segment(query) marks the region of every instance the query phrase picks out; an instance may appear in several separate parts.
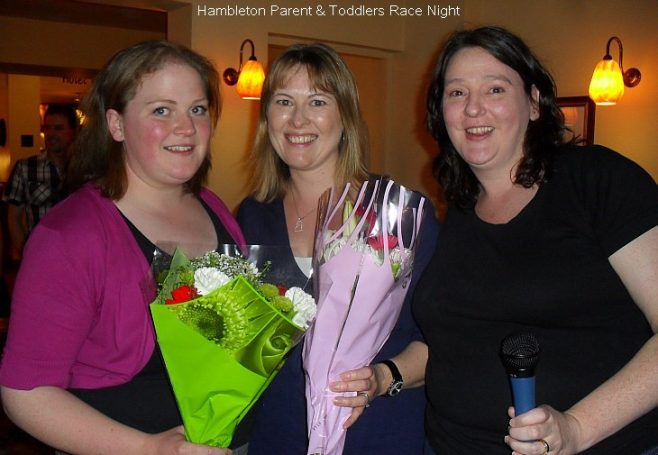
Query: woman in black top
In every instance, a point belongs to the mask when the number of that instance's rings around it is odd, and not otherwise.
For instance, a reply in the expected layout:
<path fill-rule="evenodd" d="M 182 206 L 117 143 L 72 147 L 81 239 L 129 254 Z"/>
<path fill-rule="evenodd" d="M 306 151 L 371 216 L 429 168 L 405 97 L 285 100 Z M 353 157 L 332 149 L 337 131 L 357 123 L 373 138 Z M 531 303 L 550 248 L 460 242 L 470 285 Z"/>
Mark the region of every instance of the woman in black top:
<path fill-rule="evenodd" d="M 639 454 L 658 445 L 658 190 L 653 179 L 636 164 L 603 146 L 581 147 L 563 141 L 564 119 L 556 104 L 554 81 L 519 37 L 499 28 L 487 27 L 456 33 L 448 42 L 436 66 L 428 96 L 428 125 L 440 148 L 434 169 L 450 204 L 436 252 L 416 289 L 413 308 L 429 347 L 426 377 L 428 404 L 426 415 L 427 453 L 452 454 L 524 454 Z M 534 333 L 542 348 L 536 374 L 536 408 L 515 417 L 508 379 L 499 357 L 500 341 L 516 330 Z"/>

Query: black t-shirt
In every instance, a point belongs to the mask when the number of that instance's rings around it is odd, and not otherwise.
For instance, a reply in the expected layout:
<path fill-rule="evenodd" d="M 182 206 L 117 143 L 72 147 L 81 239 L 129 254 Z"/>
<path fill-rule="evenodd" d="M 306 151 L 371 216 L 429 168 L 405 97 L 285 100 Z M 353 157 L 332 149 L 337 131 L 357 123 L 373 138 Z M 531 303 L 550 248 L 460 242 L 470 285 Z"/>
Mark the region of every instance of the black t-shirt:
<path fill-rule="evenodd" d="M 551 179 L 540 187 L 532 201 L 514 218 L 506 224 L 493 225 L 480 220 L 472 210 L 449 209 L 436 252 L 416 289 L 413 310 L 430 348 L 426 384 L 429 402 L 426 415 L 426 431 L 436 454 L 508 454 L 510 450 L 503 442 L 509 419 L 506 412 L 512 401 L 508 378 L 499 358 L 500 341 L 510 333 L 520 330 L 534 332 L 542 347 L 536 374 L 536 402 L 564 411 L 584 397 L 626 364 L 652 335 L 649 325 L 608 261 L 610 255 L 643 233 L 658 225 L 658 190 L 652 178 L 634 163 L 609 149 L 596 146 L 567 148 L 557 155 Z M 658 411 L 655 410 L 589 450 L 588 454 L 633 454 L 658 443 Z"/>
<path fill-rule="evenodd" d="M 166 371 L 159 347 L 156 341 L 155 347 L 150 359 L 141 371 L 127 383 L 115 386 L 96 389 L 69 389 L 69 391 L 102 413 L 126 425 L 148 433 L 158 433 L 183 424 Z M 157 247 L 142 234 L 128 219 L 124 217 L 148 262 L 152 262 L 153 254 Z M 232 238 L 223 225 L 216 214 L 209 208 L 203 200 L 199 199 L 209 215 L 213 223 L 219 244 L 228 244 L 233 243 Z"/>

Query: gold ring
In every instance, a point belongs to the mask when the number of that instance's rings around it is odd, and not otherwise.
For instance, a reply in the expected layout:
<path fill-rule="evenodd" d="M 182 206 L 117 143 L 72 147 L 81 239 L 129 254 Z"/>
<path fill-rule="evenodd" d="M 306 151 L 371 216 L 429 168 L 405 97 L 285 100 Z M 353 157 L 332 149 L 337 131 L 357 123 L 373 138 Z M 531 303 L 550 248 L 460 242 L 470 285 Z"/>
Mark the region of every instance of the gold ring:
<path fill-rule="evenodd" d="M 546 454 L 550 452 L 550 447 L 547 441 L 543 439 L 539 439 L 538 442 L 542 443 L 544 446 L 544 450 L 542 453 L 542 455 Z"/>
<path fill-rule="evenodd" d="M 358 394 L 356 395 L 363 396 L 366 398 L 366 403 L 365 407 L 369 407 L 370 405 L 369 395 L 367 391 L 361 391 L 356 393 Z"/>

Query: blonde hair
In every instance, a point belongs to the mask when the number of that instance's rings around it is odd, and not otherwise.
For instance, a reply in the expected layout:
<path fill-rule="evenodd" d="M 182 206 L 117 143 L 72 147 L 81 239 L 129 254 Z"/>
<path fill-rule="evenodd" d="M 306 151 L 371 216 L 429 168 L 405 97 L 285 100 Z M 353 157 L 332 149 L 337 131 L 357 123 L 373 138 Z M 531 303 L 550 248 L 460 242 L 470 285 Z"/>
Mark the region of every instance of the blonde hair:
<path fill-rule="evenodd" d="M 368 148 L 368 139 L 367 130 L 361 114 L 358 91 L 354 77 L 348 66 L 335 50 L 323 43 L 314 44 L 296 44 L 289 47 L 272 63 L 261 94 L 260 116 L 254 146 L 252 150 L 251 163 L 255 176 L 255 186 L 253 196 L 261 202 L 269 202 L 285 194 L 290 177 L 289 168 L 277 154 L 270 140 L 268 132 L 267 110 L 271 99 L 275 91 L 283 86 L 294 71 L 300 68 L 306 69 L 312 88 L 332 94 L 336 99 L 343 127 L 343 132 L 339 145 L 339 154 L 334 179 L 336 186 L 341 187 L 348 182 L 358 184 L 367 178 L 365 159 Z"/>

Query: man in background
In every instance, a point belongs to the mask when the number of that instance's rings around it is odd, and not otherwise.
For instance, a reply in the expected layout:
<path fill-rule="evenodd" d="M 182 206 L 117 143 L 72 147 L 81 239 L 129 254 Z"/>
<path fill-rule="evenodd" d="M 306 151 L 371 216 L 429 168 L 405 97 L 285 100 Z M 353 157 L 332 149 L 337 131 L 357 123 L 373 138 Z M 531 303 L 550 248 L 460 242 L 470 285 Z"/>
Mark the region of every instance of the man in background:
<path fill-rule="evenodd" d="M 65 173 L 68 162 L 68 149 L 75 137 L 79 123 L 74 107 L 68 105 L 50 104 L 45 112 L 42 128 L 46 148 L 39 154 L 17 161 L 5 189 L 4 199 L 8 204 L 8 228 L 10 240 L 10 258 L 15 261 L 20 261 L 24 244 L 30 232 L 49 209 L 66 196 L 63 183 Z"/>

